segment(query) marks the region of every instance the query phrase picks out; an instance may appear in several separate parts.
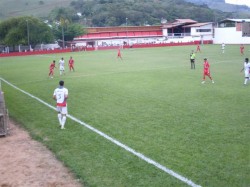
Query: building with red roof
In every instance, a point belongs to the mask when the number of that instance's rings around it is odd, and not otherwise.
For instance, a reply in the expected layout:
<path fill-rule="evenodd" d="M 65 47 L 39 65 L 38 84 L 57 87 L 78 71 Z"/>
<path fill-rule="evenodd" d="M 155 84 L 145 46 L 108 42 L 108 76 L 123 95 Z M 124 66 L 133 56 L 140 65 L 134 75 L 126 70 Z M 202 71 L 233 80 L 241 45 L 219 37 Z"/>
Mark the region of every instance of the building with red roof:
<path fill-rule="evenodd" d="M 123 45 L 144 44 L 167 43 L 193 42 L 211 42 L 213 35 L 213 27 L 212 23 L 199 23 L 196 21 L 189 19 L 177 19 L 173 22 L 169 23 L 167 22 L 161 25 L 155 26 L 133 26 L 111 27 L 95 27 L 87 28 L 87 34 L 82 35 L 74 38 L 74 42 L 79 46 L 83 45 L 98 46 L 119 46 Z"/>

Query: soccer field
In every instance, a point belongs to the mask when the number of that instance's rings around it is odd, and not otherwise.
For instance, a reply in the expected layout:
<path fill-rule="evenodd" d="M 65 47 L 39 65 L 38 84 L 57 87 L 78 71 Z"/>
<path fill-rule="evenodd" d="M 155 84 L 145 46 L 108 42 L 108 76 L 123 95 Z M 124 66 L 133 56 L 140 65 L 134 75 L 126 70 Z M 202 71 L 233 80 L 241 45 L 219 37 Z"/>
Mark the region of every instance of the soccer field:
<path fill-rule="evenodd" d="M 66 165 L 85 186 L 132 186 L 154 187 L 171 186 L 191 186 L 193 185 L 176 178 L 176 173 L 198 186 L 238 187 L 247 187 L 250 183 L 250 151 L 249 110 L 248 101 L 250 90 L 250 85 L 243 86 L 244 74 L 240 72 L 245 57 L 250 57 L 249 51 L 250 46 L 245 46 L 246 55 L 240 56 L 239 45 L 226 45 L 226 52 L 222 55 L 220 45 L 206 45 L 201 47 L 202 52 L 196 54 L 196 69 L 191 71 L 189 57 L 191 50 L 195 50 L 197 46 L 169 47 L 138 49 L 125 49 L 121 51 L 123 60 L 117 59 L 117 50 L 82 52 L 46 55 L 0 58 L 0 77 L 22 90 L 40 99 L 49 105 L 55 106 L 52 94 L 61 79 L 65 81 L 65 87 L 69 89 L 68 109 L 70 115 L 87 124 L 104 134 L 103 136 L 69 118 L 66 123 L 66 130 L 59 130 L 56 111 L 2 81 L 1 85 L 5 95 L 6 103 L 11 117 L 20 123 L 29 131 L 33 138 L 43 143 Z M 76 72 L 69 72 L 66 67 L 66 75 L 60 77 L 58 67 L 53 79 L 48 78 L 49 64 L 54 60 L 58 61 L 63 56 L 67 63 L 70 56 L 74 58 Z M 203 60 L 206 56 L 211 66 L 211 74 L 216 84 L 208 80 L 202 85 Z M 127 146 L 163 167 L 173 171 L 172 175 L 126 150 Z M 126 147 L 118 146 L 106 138 L 105 135 L 121 143 Z"/>

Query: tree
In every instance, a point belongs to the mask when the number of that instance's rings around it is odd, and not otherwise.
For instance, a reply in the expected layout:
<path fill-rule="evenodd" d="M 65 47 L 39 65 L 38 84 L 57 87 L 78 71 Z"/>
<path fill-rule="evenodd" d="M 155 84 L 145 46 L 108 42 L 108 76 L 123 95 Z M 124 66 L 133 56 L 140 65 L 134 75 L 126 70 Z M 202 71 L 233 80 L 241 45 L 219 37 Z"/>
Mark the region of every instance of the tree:
<path fill-rule="evenodd" d="M 53 42 L 53 36 L 51 28 L 46 24 L 40 20 L 36 18 L 32 17 L 19 17 L 17 18 L 12 18 L 7 20 L 0 23 L 0 43 L 4 45 L 11 46 L 20 45 L 20 44 L 24 45 L 28 45 L 29 43 L 33 48 L 36 44 L 43 43 L 48 43 Z"/>
<path fill-rule="evenodd" d="M 86 33 L 82 25 L 74 23 L 61 24 L 60 23 L 58 24 L 54 23 L 52 27 L 53 29 L 53 33 L 55 37 L 55 39 L 64 41 L 72 41 L 74 37 L 81 35 L 85 33 Z"/>
<path fill-rule="evenodd" d="M 75 15 L 72 9 L 66 8 L 55 8 L 50 14 L 50 18 L 53 23 L 52 29 L 53 27 L 53 33 L 56 39 L 62 41 L 62 45 L 63 49 L 65 46 L 64 42 L 67 41 L 72 41 L 74 37 L 84 34 L 86 32 L 83 27 L 82 25 L 76 23 L 72 23 L 72 20 L 74 20 L 74 15 Z"/>

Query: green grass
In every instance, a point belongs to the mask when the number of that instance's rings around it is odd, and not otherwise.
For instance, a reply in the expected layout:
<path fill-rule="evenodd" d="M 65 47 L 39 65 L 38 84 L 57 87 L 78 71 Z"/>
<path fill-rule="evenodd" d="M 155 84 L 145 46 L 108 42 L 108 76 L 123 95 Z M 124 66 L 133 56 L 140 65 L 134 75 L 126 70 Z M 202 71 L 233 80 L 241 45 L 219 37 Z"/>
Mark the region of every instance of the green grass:
<path fill-rule="evenodd" d="M 250 144 L 249 117 L 249 110 L 248 101 L 250 86 L 243 86 L 244 76 L 240 71 L 245 57 L 239 55 L 239 45 L 226 46 L 226 54 L 221 54 L 219 45 L 202 46 L 202 53 L 197 53 L 196 70 L 190 70 L 189 55 L 194 46 L 122 50 L 123 61 L 116 59 L 117 50 L 86 52 L 80 52 L 50 55 L 0 58 L 0 73 L 1 77 L 50 104 L 55 105 L 52 95 L 60 79 L 65 80 L 65 85 L 69 90 L 68 110 L 70 114 L 123 143 L 150 158 L 202 186 L 235 187 L 247 187 L 250 183 L 249 148 Z M 2 82 L 2 87 L 5 93 L 6 102 L 10 115 L 29 131 L 33 138 L 40 141 L 48 147 L 86 186 L 179 186 L 188 186 L 182 182 L 129 153 L 100 136 L 69 119 L 66 123 L 66 131 L 61 131 L 58 127 L 56 112 Z M 62 55 L 67 61 L 70 55 L 74 56 L 76 72 L 66 72 L 66 76 L 60 78 L 57 68 L 55 79 L 47 78 L 49 63 L 54 59 L 58 61 Z M 211 65 L 211 74 L 215 81 L 214 85 L 208 79 L 205 85 L 201 85 L 203 57 L 207 57 Z M 246 54 L 250 46 L 246 46 Z"/>

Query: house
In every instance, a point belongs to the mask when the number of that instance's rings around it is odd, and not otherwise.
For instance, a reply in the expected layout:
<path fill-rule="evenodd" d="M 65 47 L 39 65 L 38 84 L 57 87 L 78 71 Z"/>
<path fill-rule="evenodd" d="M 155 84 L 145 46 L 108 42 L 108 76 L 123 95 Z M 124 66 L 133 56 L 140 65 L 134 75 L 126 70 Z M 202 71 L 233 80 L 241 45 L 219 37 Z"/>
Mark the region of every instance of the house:
<path fill-rule="evenodd" d="M 213 43 L 215 44 L 219 44 L 223 43 L 228 44 L 250 44 L 250 19 L 226 19 L 219 22 L 216 28 L 214 28 L 214 34 Z"/>
<path fill-rule="evenodd" d="M 176 19 L 175 22 L 166 24 L 162 27 L 165 38 L 166 36 L 169 40 L 169 42 L 193 42 L 198 43 L 196 42 L 203 43 L 212 43 L 213 33 L 213 25 L 211 22 L 203 23 L 199 23 L 196 21 L 189 19 Z"/>

